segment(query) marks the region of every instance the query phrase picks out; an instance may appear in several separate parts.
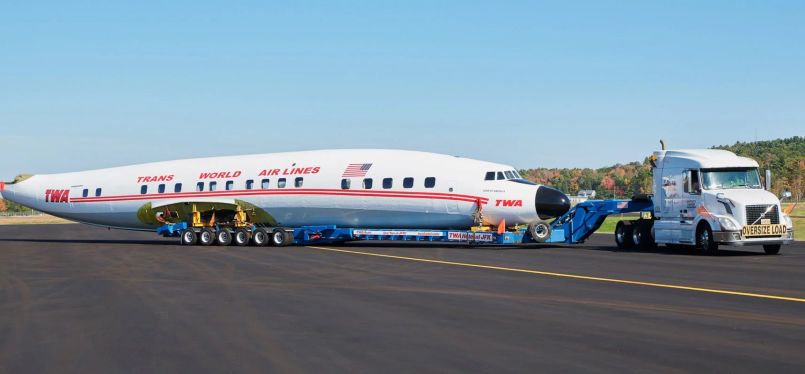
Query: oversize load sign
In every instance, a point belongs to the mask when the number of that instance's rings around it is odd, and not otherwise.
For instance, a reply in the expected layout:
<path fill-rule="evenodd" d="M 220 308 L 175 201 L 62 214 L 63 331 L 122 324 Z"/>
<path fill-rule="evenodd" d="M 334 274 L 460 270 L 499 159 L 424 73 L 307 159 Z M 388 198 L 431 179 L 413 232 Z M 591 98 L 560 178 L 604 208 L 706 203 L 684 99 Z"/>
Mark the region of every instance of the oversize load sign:
<path fill-rule="evenodd" d="M 453 240 L 464 240 L 466 241 L 471 240 L 481 242 L 490 242 L 494 241 L 494 236 L 490 233 L 481 233 L 459 232 L 448 232 L 448 239 Z"/>
<path fill-rule="evenodd" d="M 750 225 L 744 226 L 742 232 L 744 237 L 771 236 L 781 236 L 786 233 L 786 226 L 783 224 L 779 224 L 775 225 Z"/>

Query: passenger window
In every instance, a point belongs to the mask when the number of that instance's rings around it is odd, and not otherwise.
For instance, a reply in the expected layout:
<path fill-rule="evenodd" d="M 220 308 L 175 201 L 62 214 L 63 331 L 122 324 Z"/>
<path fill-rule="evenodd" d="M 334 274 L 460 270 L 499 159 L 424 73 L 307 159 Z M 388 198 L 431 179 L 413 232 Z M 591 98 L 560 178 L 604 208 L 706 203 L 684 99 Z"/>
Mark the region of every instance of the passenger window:
<path fill-rule="evenodd" d="M 198 182 L 196 187 L 196 191 L 201 192 L 199 191 L 204 191 L 204 182 Z"/>
<path fill-rule="evenodd" d="M 296 178 L 295 179 L 294 186 L 297 188 L 301 188 L 303 185 L 303 177 L 298 177 Z"/>
<path fill-rule="evenodd" d="M 269 179 L 263 179 L 261 182 L 261 188 L 264 189 L 268 189 L 269 187 Z"/>
<path fill-rule="evenodd" d="M 209 182 L 209 191 L 216 191 L 217 189 L 217 182 L 213 181 L 214 182 Z"/>
<path fill-rule="evenodd" d="M 372 189 L 373 182 L 372 178 L 366 178 L 364 179 L 363 180 L 363 188 L 366 189 Z"/>
<path fill-rule="evenodd" d="M 426 178 L 425 179 L 425 188 L 434 188 L 435 186 L 436 178 L 434 177 L 428 177 Z"/>
<path fill-rule="evenodd" d="M 160 184 L 158 187 L 158 193 L 161 193 L 159 194 L 165 193 L 166 187 L 166 185 L 164 184 Z"/>
<path fill-rule="evenodd" d="M 227 181 L 225 185 L 225 189 L 228 190 L 232 190 L 234 186 L 234 182 L 232 181 Z"/>
<path fill-rule="evenodd" d="M 341 189 L 350 189 L 351 184 L 351 180 L 349 179 L 342 179 L 341 184 Z"/>
<path fill-rule="evenodd" d="M 89 190 L 87 189 L 83 189 L 82 194 L 82 196 L 86 198 L 89 194 Z"/>
<path fill-rule="evenodd" d="M 491 180 L 495 180 L 495 173 L 494 171 L 490 171 L 486 173 L 484 180 L 488 180 L 487 181 Z"/>
<path fill-rule="evenodd" d="M 174 192 L 176 193 L 180 193 L 182 190 L 182 183 L 176 183 L 174 188 Z"/>
<path fill-rule="evenodd" d="M 96 188 L 95 192 L 95 196 L 98 197 L 100 197 L 102 194 L 102 189 L 100 188 Z"/>
<path fill-rule="evenodd" d="M 391 189 L 393 186 L 393 179 L 391 178 L 384 178 L 383 181 L 383 188 L 386 189 Z"/>
<path fill-rule="evenodd" d="M 497 180 L 505 180 L 505 177 L 503 172 L 497 172 Z"/>
<path fill-rule="evenodd" d="M 141 194 L 147 194 L 147 192 L 148 186 L 146 185 L 142 185 L 141 188 Z"/>
<path fill-rule="evenodd" d="M 245 186 L 246 189 L 249 190 L 253 189 L 254 180 L 250 180 L 252 179 L 246 181 Z"/>
<path fill-rule="evenodd" d="M 277 182 L 277 188 L 285 188 L 286 186 L 286 178 L 279 178 Z"/>
<path fill-rule="evenodd" d="M 414 184 L 414 178 L 410 177 L 406 177 L 403 181 L 403 187 L 406 188 L 412 188 Z"/>
<path fill-rule="evenodd" d="M 512 171 L 506 171 L 505 174 L 506 178 L 509 179 L 515 179 L 515 177 Z"/>

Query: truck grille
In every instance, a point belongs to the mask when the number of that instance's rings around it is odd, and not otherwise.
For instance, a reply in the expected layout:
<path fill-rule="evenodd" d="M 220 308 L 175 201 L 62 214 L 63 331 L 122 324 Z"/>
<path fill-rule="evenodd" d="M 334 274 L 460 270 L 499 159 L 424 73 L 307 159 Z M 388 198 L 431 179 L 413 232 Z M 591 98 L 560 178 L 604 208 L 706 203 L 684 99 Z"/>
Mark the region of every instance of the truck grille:
<path fill-rule="evenodd" d="M 764 212 L 768 209 L 770 205 L 751 205 L 746 207 L 746 222 L 748 225 L 755 224 L 761 224 L 761 221 L 759 219 Z M 779 217 L 778 208 L 775 204 L 763 218 L 770 219 L 772 224 L 779 224 Z"/>

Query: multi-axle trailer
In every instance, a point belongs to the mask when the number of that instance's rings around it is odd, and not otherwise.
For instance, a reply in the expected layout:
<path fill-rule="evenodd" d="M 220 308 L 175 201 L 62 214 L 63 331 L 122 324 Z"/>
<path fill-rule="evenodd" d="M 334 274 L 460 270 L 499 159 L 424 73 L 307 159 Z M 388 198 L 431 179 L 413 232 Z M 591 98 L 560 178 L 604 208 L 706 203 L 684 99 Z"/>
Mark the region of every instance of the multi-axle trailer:
<path fill-rule="evenodd" d="M 278 246 L 320 244 L 339 242 L 379 240 L 390 241 L 437 242 L 463 243 L 469 245 L 515 245 L 535 243 L 566 243 L 571 244 L 582 243 L 601 226 L 608 215 L 642 212 L 641 219 L 629 221 L 634 228 L 650 227 L 652 204 L 649 197 L 629 200 L 620 200 L 586 201 L 578 204 L 564 215 L 549 223 L 520 227 L 500 228 L 496 230 L 486 227 L 479 227 L 468 230 L 390 229 L 366 228 L 348 228 L 331 225 L 293 227 L 263 227 L 257 226 L 237 227 L 225 225 L 215 225 L 208 227 L 196 227 L 186 222 L 163 225 L 156 230 L 158 234 L 168 237 L 179 237 L 182 244 L 220 245 L 261 246 L 271 245 Z"/>

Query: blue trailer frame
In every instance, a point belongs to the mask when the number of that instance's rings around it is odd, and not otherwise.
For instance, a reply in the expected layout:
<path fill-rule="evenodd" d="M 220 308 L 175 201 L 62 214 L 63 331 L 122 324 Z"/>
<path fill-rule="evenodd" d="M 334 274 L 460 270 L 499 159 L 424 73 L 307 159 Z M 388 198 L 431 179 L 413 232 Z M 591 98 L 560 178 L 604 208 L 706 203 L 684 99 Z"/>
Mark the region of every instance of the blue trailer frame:
<path fill-rule="evenodd" d="M 300 245 L 332 243 L 336 242 L 381 240 L 388 241 L 418 242 L 448 242 L 475 245 L 512 245 L 537 243 L 525 228 L 499 233 L 495 231 L 407 229 L 344 228 L 333 225 L 318 225 L 283 229 L 293 233 L 294 244 Z M 653 212 L 653 203 L 650 196 L 628 200 L 613 199 L 609 200 L 590 200 L 577 204 L 565 214 L 550 223 L 551 237 L 542 243 L 556 243 L 575 244 L 582 243 L 599 228 L 607 216 L 614 214 L 620 214 L 636 212 Z M 188 228 L 187 221 L 174 224 L 167 224 L 157 228 L 157 234 L 167 237 L 175 237 Z M 252 230 L 258 228 L 253 225 Z"/>

